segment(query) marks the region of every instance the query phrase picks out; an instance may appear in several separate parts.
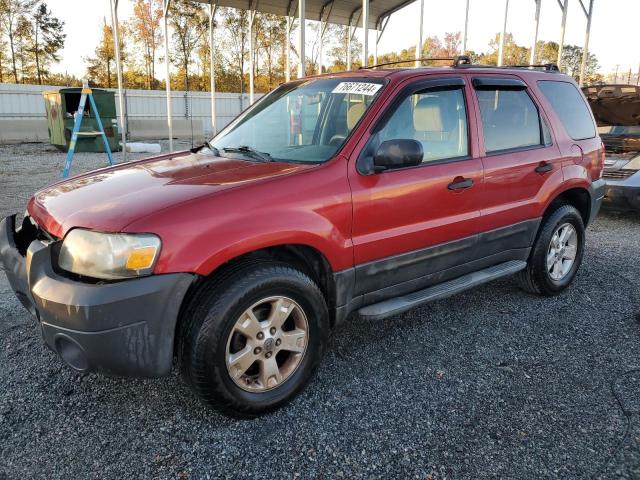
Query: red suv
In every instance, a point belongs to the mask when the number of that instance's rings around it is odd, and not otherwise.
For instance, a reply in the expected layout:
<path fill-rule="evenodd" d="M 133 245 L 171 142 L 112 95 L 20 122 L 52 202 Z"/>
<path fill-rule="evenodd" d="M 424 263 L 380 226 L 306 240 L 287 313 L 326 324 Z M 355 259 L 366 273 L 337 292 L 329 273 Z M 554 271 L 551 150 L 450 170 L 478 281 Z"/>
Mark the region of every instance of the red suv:
<path fill-rule="evenodd" d="M 97 170 L 50 186 L 34 194 L 18 229 L 15 215 L 2 220 L 0 235 L 0 258 L 16 297 L 38 318 L 44 340 L 72 369 L 124 376 L 147 377 L 168 375 L 174 358 L 187 383 L 206 403 L 238 415 L 254 415 L 279 406 L 299 392 L 323 357 L 330 331 L 353 312 L 368 320 L 392 315 L 513 273 L 526 291 L 555 296 L 573 281 L 583 256 L 586 227 L 598 212 L 603 195 L 603 147 L 588 105 L 572 79 L 552 69 L 492 68 L 458 63 L 450 67 L 406 69 L 371 69 L 306 78 L 284 84 L 257 102 L 201 148 Z"/>

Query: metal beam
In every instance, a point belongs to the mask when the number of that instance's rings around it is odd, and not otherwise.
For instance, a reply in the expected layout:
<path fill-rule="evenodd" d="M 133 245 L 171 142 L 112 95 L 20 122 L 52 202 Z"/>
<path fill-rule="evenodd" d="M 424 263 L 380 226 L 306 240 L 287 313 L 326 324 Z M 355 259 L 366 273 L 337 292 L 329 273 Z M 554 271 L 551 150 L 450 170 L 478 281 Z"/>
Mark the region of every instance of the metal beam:
<path fill-rule="evenodd" d="M 255 41 L 255 31 L 254 27 L 256 11 L 254 2 L 250 0 L 249 9 L 249 80 L 249 102 L 251 106 L 254 102 L 254 69 Z"/>
<path fill-rule="evenodd" d="M 541 4 L 541 0 L 534 0 L 536 5 L 535 16 L 535 30 L 532 48 L 531 49 L 530 64 L 532 65 L 536 63 L 535 58 L 539 28 L 540 14 Z"/>
<path fill-rule="evenodd" d="M 287 8 L 286 25 L 286 33 L 285 44 L 283 47 L 285 50 L 285 81 L 288 82 L 290 81 L 290 73 L 291 69 L 290 60 L 290 36 L 293 25 L 292 10 L 291 12 L 292 4 L 293 0 L 289 0 Z"/>
<path fill-rule="evenodd" d="M 349 72 L 352 68 L 351 48 L 352 34 L 352 27 L 350 22 L 347 28 L 347 60 L 346 58 L 347 65 L 346 67 Z M 351 19 L 348 21 L 351 22 Z"/>
<path fill-rule="evenodd" d="M 210 59 L 210 84 L 211 118 L 212 136 L 216 136 L 216 99 L 215 76 L 214 30 L 215 28 L 215 14 L 217 9 L 217 5 L 214 0 L 210 0 L 209 9 L 209 37 Z"/>
<path fill-rule="evenodd" d="M 305 6 L 306 8 L 305 0 L 298 0 L 298 8 L 299 26 L 300 30 L 299 35 L 299 55 L 298 74 L 298 78 L 301 78 L 305 76 L 305 64 L 306 60 L 305 55 L 305 21 L 306 17 L 305 12 Z"/>
<path fill-rule="evenodd" d="M 579 0 L 580 4 L 584 11 L 587 16 L 587 22 L 585 34 L 585 38 L 580 73 L 579 81 L 579 85 L 581 88 L 584 84 L 584 80 L 588 56 L 589 40 L 590 34 L 591 24 L 593 13 L 593 8 L 594 0 L 589 0 L 589 7 L 588 12 L 585 8 L 582 0 Z"/>
<path fill-rule="evenodd" d="M 318 74 L 322 74 L 324 37 L 328 27 L 329 21 L 334 4 L 334 0 L 330 0 L 324 4 L 320 12 L 319 19 L 320 26 L 319 31 L 319 53 L 318 70 Z M 329 7 L 328 14 L 327 12 L 326 17 L 324 13 L 327 7 Z"/>
<path fill-rule="evenodd" d="M 560 35 L 559 43 L 557 65 L 561 71 L 561 68 L 563 49 L 565 33 L 567 15 L 569 0 L 558 0 L 558 3 L 562 11 L 562 15 Z"/>
<path fill-rule="evenodd" d="M 117 10 L 118 8 L 118 0 L 110 0 L 111 11 L 112 29 L 114 43 L 116 63 L 119 103 L 119 114 L 121 133 L 121 138 L 123 158 L 123 162 L 127 162 L 126 139 L 126 131 L 124 107 L 123 82 L 122 75 L 122 68 L 120 56 L 119 34 Z"/>
<path fill-rule="evenodd" d="M 503 64 L 504 47 L 506 32 L 507 23 L 508 15 L 509 0 L 505 0 L 505 8 L 503 28 L 500 37 L 499 49 L 498 58 L 498 66 L 502 66 Z"/>
<path fill-rule="evenodd" d="M 469 1 L 471 0 L 466 0 L 465 19 L 464 30 L 462 44 L 462 52 L 463 56 L 466 53 L 467 49 L 468 27 L 469 7 Z"/>
<path fill-rule="evenodd" d="M 173 152 L 173 138 L 172 115 L 171 87 L 170 84 L 170 70 L 169 49 L 168 18 L 171 0 L 163 0 L 163 29 L 165 53 L 165 64 L 166 70 L 165 74 L 166 90 L 167 114 L 167 122 L 169 138 L 169 151 Z"/>
<path fill-rule="evenodd" d="M 424 5 L 424 0 L 418 0 L 419 4 L 418 27 L 418 34 L 415 53 L 415 66 L 418 67 L 421 65 L 420 58 L 422 58 L 423 34 L 423 27 Z"/>
<path fill-rule="evenodd" d="M 369 0 L 362 0 L 362 17 L 363 39 L 363 52 L 362 67 L 368 67 L 368 48 L 369 10 Z"/>

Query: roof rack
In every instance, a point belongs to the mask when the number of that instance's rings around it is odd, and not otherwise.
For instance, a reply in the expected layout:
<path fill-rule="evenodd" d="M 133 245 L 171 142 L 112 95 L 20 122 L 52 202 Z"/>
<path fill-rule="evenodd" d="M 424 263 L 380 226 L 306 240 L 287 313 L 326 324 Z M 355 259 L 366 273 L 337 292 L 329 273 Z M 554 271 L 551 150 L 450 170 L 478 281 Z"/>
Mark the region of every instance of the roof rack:
<path fill-rule="evenodd" d="M 540 64 L 533 64 L 511 65 L 498 66 L 492 65 L 483 65 L 466 63 L 459 65 L 455 65 L 461 67 L 484 68 L 512 69 L 542 69 L 548 72 L 560 72 L 558 65 L 554 63 Z"/>
<path fill-rule="evenodd" d="M 409 63 L 431 61 L 450 61 L 452 62 L 451 66 L 456 67 L 463 65 L 470 65 L 471 61 L 469 57 L 464 55 L 449 57 L 427 57 L 416 59 L 407 59 L 390 62 L 381 63 L 365 67 L 361 67 L 358 69 L 372 69 L 384 66 L 401 64 L 404 63 Z"/>
<path fill-rule="evenodd" d="M 501 66 L 473 64 L 469 56 L 465 55 L 458 55 L 460 56 L 446 57 L 427 57 L 416 59 L 407 59 L 390 62 L 381 63 L 365 67 L 361 67 L 358 69 L 372 69 L 385 66 L 406 63 L 433 61 L 452 61 L 451 66 L 455 68 L 459 67 L 470 68 L 487 68 L 510 69 L 516 69 L 520 68 L 525 69 L 542 69 L 548 72 L 561 72 L 556 63 L 517 65 L 509 65 Z"/>

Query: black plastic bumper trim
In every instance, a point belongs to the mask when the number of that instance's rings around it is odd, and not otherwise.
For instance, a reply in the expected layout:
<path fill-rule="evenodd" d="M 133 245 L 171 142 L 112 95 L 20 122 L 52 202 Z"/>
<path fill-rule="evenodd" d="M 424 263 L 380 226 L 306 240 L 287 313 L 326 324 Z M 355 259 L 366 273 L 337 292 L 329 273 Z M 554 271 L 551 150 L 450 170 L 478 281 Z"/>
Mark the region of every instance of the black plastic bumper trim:
<path fill-rule="evenodd" d="M 13 239 L 15 224 L 14 216 L 0 221 L 0 262 L 14 291 L 23 304 L 40 319 L 44 341 L 68 363 L 70 358 L 77 360 L 73 368 L 83 371 L 96 371 L 111 375 L 133 377 L 151 377 L 167 375 L 171 369 L 175 328 L 182 302 L 186 293 L 196 276 L 189 273 L 177 273 L 151 276 L 107 284 L 89 284 L 69 279 L 58 274 L 52 269 L 51 248 L 37 240 L 32 241 L 24 257 L 18 252 Z"/>

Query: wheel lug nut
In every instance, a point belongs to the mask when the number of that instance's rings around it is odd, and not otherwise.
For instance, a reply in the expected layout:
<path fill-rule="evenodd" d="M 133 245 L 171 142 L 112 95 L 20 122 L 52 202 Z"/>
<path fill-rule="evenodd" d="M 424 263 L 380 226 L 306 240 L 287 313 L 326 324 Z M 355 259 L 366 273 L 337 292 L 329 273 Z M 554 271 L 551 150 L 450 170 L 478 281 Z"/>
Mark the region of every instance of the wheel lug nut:
<path fill-rule="evenodd" d="M 262 349 L 260 347 L 256 347 L 254 350 L 254 354 L 256 354 L 256 355 L 260 353 L 261 353 Z"/>
<path fill-rule="evenodd" d="M 266 358 L 270 358 L 272 354 L 271 352 L 267 352 L 265 355 Z"/>
<path fill-rule="evenodd" d="M 275 343 L 277 347 L 278 346 L 281 344 L 281 339 L 277 339 Z"/>
<path fill-rule="evenodd" d="M 257 335 L 257 339 L 262 340 L 264 338 L 264 334 L 261 332 L 260 331 Z"/>
<path fill-rule="evenodd" d="M 274 335 L 276 333 L 276 329 L 275 327 L 271 327 L 270 332 L 271 335 Z"/>

